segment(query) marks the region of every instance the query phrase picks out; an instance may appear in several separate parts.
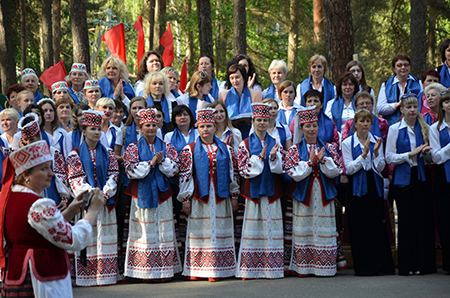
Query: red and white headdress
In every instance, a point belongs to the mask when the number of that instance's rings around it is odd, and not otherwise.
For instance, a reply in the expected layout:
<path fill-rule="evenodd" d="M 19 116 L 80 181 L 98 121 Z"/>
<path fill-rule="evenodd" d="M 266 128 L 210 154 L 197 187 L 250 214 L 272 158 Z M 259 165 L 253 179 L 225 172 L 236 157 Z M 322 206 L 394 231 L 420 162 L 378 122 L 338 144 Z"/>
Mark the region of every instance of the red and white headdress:
<path fill-rule="evenodd" d="M 69 87 L 67 82 L 63 81 L 59 81 L 51 85 L 52 93 L 53 93 L 58 90 L 63 89 L 68 90 Z"/>
<path fill-rule="evenodd" d="M 298 113 L 300 124 L 303 124 L 317 122 L 318 120 L 318 118 L 316 112 L 315 106 L 310 106 L 312 107 L 308 107 L 303 110 L 299 111 Z"/>
<path fill-rule="evenodd" d="M 104 114 L 104 112 L 102 111 L 90 110 L 86 110 L 82 112 L 83 114 L 83 116 L 82 125 L 86 126 L 95 127 L 101 128 L 102 121 L 102 117 Z"/>
<path fill-rule="evenodd" d="M 215 120 L 214 115 L 215 109 L 211 108 L 206 108 L 198 110 L 197 111 L 197 120 L 196 124 L 209 123 L 215 123 Z"/>
<path fill-rule="evenodd" d="M 18 149 L 11 154 L 9 158 L 13 165 L 15 169 L 15 174 L 20 175 L 24 171 L 38 165 L 48 161 L 52 160 L 49 147 L 44 140 L 41 140 Z"/>
<path fill-rule="evenodd" d="M 29 68 L 27 68 L 23 70 L 21 74 L 21 81 L 23 81 L 24 77 L 31 75 L 36 77 L 39 81 L 39 79 L 36 74 L 36 73 L 33 69 Z"/>
<path fill-rule="evenodd" d="M 74 71 L 78 71 L 82 72 L 87 73 L 86 66 L 85 64 L 81 63 L 74 63 L 73 62 L 72 67 L 70 72 Z"/>
<path fill-rule="evenodd" d="M 158 122 L 156 117 L 157 111 L 158 113 L 157 109 L 153 108 L 149 108 L 147 109 L 142 109 L 138 111 L 136 115 L 139 117 L 139 124 L 142 125 L 146 123 L 156 123 Z"/>
<path fill-rule="evenodd" d="M 84 89 L 101 88 L 99 84 L 98 80 L 86 80 L 84 84 L 84 88 L 82 89 Z"/>
<path fill-rule="evenodd" d="M 18 124 L 18 128 L 21 130 L 22 138 L 27 139 L 29 139 L 34 137 L 40 132 L 39 123 L 38 125 L 39 117 L 37 114 L 33 113 L 29 113 L 20 119 L 20 120 Z M 29 118 L 30 117 L 34 117 L 33 121 L 30 122 L 23 126 L 23 123 L 25 119 Z"/>
<path fill-rule="evenodd" d="M 271 105 L 270 104 L 262 103 L 252 103 L 252 111 L 253 109 L 252 117 L 255 118 L 270 118 L 270 114 L 269 113 Z"/>

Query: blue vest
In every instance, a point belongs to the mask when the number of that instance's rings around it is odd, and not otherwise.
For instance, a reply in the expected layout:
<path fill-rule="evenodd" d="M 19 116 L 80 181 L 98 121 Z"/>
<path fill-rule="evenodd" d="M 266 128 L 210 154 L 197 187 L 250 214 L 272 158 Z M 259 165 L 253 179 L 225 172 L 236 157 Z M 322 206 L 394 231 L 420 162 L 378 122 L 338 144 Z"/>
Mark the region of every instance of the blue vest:
<path fill-rule="evenodd" d="M 440 83 L 447 88 L 449 88 L 450 86 L 450 78 L 449 69 L 447 63 L 448 62 L 444 62 L 444 63 L 441 68 L 439 73 L 440 77 Z"/>
<path fill-rule="evenodd" d="M 146 177 L 139 179 L 138 188 L 138 208 L 156 208 L 158 205 L 159 192 L 164 192 L 168 190 L 170 186 L 168 179 L 165 175 L 160 172 L 158 164 L 155 168 L 151 169 L 149 173 Z M 142 137 L 137 143 L 139 154 L 139 160 L 151 162 L 154 156 L 153 152 L 150 149 L 146 139 Z M 156 137 L 155 140 L 155 152 L 163 152 L 163 157 L 166 158 L 166 148 L 164 142 L 160 138 Z"/>
<path fill-rule="evenodd" d="M 244 87 L 241 97 L 233 86 L 229 91 L 226 96 L 225 102 L 230 120 L 234 120 L 232 118 L 240 115 L 246 113 L 251 113 L 252 109 L 251 105 L 252 101 L 251 93 L 248 87 Z"/>
<path fill-rule="evenodd" d="M 399 187 L 404 187 L 410 184 L 411 178 L 411 168 L 409 163 L 405 162 L 401 164 L 395 165 L 393 185 Z M 399 130 L 398 136 L 396 141 L 397 153 L 403 153 L 410 152 L 411 150 L 410 140 L 408 134 L 408 129 L 409 128 L 405 127 Z M 418 180 L 424 182 L 426 179 L 424 162 L 420 152 L 417 156 L 418 168 Z M 424 143 L 419 123 L 417 120 L 414 127 L 416 142 L 416 148 Z"/>
<path fill-rule="evenodd" d="M 361 169 L 353 175 L 353 196 L 361 197 L 367 194 L 368 192 L 367 172 L 363 169 Z M 378 196 L 378 197 L 382 197 L 384 192 L 383 187 L 383 183 L 382 179 L 378 174 L 374 172 L 373 175 Z M 352 158 L 355 160 L 362 154 L 361 146 L 354 147 L 354 140 L 356 133 L 356 131 L 351 137 Z M 375 143 L 370 142 L 370 154 L 373 163 L 374 156 L 373 153 Z"/>
<path fill-rule="evenodd" d="M 331 110 L 332 116 L 332 117 L 338 131 L 341 132 L 341 130 L 342 124 L 341 126 L 342 118 L 342 114 L 344 107 L 344 97 L 340 96 L 333 102 Z M 352 108 L 356 111 L 354 104 L 354 97 L 352 97 L 351 102 Z"/>
<path fill-rule="evenodd" d="M 385 91 L 386 95 L 387 103 L 391 104 L 392 103 L 397 103 L 399 100 L 399 96 L 398 81 L 395 85 L 393 82 L 396 77 L 395 74 L 393 77 L 389 78 L 385 84 Z M 419 80 L 411 75 L 412 79 L 408 77 L 407 84 L 405 90 L 405 94 L 409 94 L 409 92 L 417 95 L 421 90 Z M 383 116 L 388 122 L 389 126 L 397 122 L 400 118 L 400 108 L 393 113 L 394 114 Z"/>
<path fill-rule="evenodd" d="M 320 179 L 324 188 L 323 191 L 324 197 L 322 198 L 324 207 L 327 205 L 337 197 L 337 191 L 330 178 L 326 177 L 320 170 L 319 167 Z M 309 181 L 311 177 L 310 176 L 296 183 L 296 187 L 292 194 L 293 198 L 302 203 L 308 206 L 311 203 L 306 201 L 306 194 L 308 189 Z M 304 138 L 296 145 L 299 153 L 300 159 L 302 161 L 309 161 L 309 156 L 308 147 L 306 142 Z M 317 139 L 317 147 L 320 149 L 325 147 L 325 157 L 332 157 L 332 155 L 328 149 L 323 142 L 319 139 Z"/>
<path fill-rule="evenodd" d="M 323 109 L 326 110 L 326 106 L 329 100 L 330 100 L 336 97 L 334 86 L 328 79 L 324 77 L 323 79 L 324 85 L 322 88 L 322 92 L 324 95 Z M 312 76 L 309 76 L 308 78 L 301 83 L 301 104 L 302 106 L 306 106 L 304 95 L 308 90 L 313 89 L 311 83 Z"/>
<path fill-rule="evenodd" d="M 76 104 L 80 103 L 80 101 L 76 95 L 75 94 L 72 88 L 72 86 L 69 86 L 68 91 L 69 94 L 72 99 L 72 101 Z"/>
<path fill-rule="evenodd" d="M 269 87 L 264 97 L 263 98 L 263 99 L 270 98 L 275 99 L 277 90 L 275 88 L 273 82 Z"/>
<path fill-rule="evenodd" d="M 322 108 L 318 116 L 318 123 L 319 127 L 318 138 L 319 139 L 326 143 L 330 143 L 333 141 L 334 133 L 334 127 L 333 122 L 324 112 Z"/>
<path fill-rule="evenodd" d="M 281 108 L 278 112 L 277 119 L 276 119 L 279 123 L 290 126 L 290 125 L 294 119 L 294 118 L 297 113 L 301 108 L 300 108 L 295 102 L 288 120 L 286 117 L 284 110 L 281 110 Z"/>

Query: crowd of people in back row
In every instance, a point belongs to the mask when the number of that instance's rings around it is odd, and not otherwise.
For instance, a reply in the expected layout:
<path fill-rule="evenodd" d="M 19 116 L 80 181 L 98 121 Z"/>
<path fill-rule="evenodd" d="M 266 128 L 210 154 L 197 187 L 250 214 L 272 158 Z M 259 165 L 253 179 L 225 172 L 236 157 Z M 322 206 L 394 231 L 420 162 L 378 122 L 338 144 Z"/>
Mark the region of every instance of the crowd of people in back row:
<path fill-rule="evenodd" d="M 123 281 L 124 277 L 165 281 L 181 271 L 187 280 L 216 280 L 232 277 L 247 279 L 263 278 L 274 279 L 286 276 L 333 276 L 346 265 L 340 238 L 340 222 L 345 222 L 344 237 L 350 241 L 355 275 L 381 275 L 396 274 L 391 247 L 393 241 L 389 210 L 394 199 L 398 210 L 398 275 L 426 274 L 436 272 L 435 246 L 442 247 L 443 270 L 450 271 L 450 94 L 450 38 L 441 44 L 442 66 L 425 71 L 420 80 L 410 74 L 410 58 L 400 53 L 392 59 L 393 76 L 381 85 L 376 103 L 373 87 L 367 86 L 363 64 L 351 60 L 335 85 L 326 78 L 327 62 L 322 55 L 314 55 L 309 61 L 309 77 L 298 85 L 286 79 L 287 67 L 283 60 L 273 60 L 268 70 L 272 84 L 263 90 L 250 57 L 237 54 L 227 65 L 225 81 L 220 83 L 214 76 L 214 59 L 202 55 L 184 93 L 178 90 L 178 72 L 169 66 L 164 68 L 160 54 L 151 50 L 143 55 L 134 87 L 130 84 L 126 64 L 111 56 L 104 61 L 95 79 L 87 73 L 85 64 L 74 63 L 66 80 L 52 84 L 52 98 L 46 98 L 38 90 L 38 77 L 33 69 L 22 70 L 21 83 L 9 87 L 0 117 L 2 132 L 0 139 L 3 182 L 0 200 L 0 230 L 6 241 L 0 252 L 0 265 L 3 269 L 2 297 L 49 294 L 71 297 L 71 282 L 78 286 L 110 285 Z M 345 220 L 337 219 L 336 205 L 345 205 Z"/>

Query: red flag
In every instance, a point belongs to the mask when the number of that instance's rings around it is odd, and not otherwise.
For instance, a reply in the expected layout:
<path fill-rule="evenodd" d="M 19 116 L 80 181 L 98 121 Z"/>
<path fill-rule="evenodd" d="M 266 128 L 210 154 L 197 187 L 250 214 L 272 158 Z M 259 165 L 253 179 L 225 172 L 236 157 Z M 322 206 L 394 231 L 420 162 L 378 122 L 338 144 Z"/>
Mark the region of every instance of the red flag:
<path fill-rule="evenodd" d="M 126 65 L 126 57 L 125 42 L 124 23 L 120 23 L 103 34 L 102 40 L 111 52 L 112 55 L 120 58 Z"/>
<path fill-rule="evenodd" d="M 167 31 L 163 34 L 160 40 L 160 44 L 165 48 L 164 51 L 162 58 L 163 58 L 164 66 L 169 67 L 171 67 L 172 63 L 174 59 L 174 55 L 173 38 L 171 30 L 171 26 L 169 22 Z"/>
<path fill-rule="evenodd" d="M 62 59 L 60 62 L 51 67 L 44 71 L 40 77 L 40 79 L 50 90 L 51 92 L 51 85 L 56 82 L 60 81 L 64 81 L 67 74 L 63 61 Z"/>
<path fill-rule="evenodd" d="M 187 64 L 185 58 L 183 64 L 180 77 L 180 82 L 179 89 L 184 95 L 186 87 L 187 83 Z"/>
<path fill-rule="evenodd" d="M 133 27 L 138 31 L 138 46 L 137 50 L 138 66 L 141 60 L 141 59 L 145 52 L 145 40 L 143 26 L 142 16 L 139 16 Z"/>

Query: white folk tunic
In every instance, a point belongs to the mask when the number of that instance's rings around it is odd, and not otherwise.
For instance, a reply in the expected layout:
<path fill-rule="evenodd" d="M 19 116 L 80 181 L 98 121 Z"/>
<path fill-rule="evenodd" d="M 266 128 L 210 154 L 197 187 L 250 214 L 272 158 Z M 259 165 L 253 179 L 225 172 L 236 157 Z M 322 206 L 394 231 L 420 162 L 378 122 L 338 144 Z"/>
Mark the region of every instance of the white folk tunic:
<path fill-rule="evenodd" d="M 115 284 L 118 279 L 117 225 L 115 209 L 109 210 L 105 205 L 100 211 L 97 217 L 97 222 L 93 226 L 92 236 L 86 251 L 86 264 L 83 265 L 80 258 L 80 251 L 75 251 L 76 279 L 76 284 L 80 286 L 89 286 Z M 68 179 L 73 192 L 77 196 L 85 190 L 92 191 L 94 188 L 87 183 L 87 177 L 77 151 L 72 150 L 67 158 L 68 174 Z M 118 168 L 118 164 L 115 156 L 113 150 L 108 149 L 109 159 L 106 185 L 103 186 L 103 192 L 105 196 L 109 198 L 114 196 L 117 190 Z M 95 149 L 90 149 L 89 152 L 95 168 L 96 162 L 96 153 Z"/>
<path fill-rule="evenodd" d="M 258 204 L 246 198 L 242 235 L 238 259 L 238 267 L 236 273 L 236 277 L 245 278 L 283 278 L 284 274 L 284 263 L 283 222 L 281 204 L 279 199 L 270 204 L 267 196 L 260 198 L 260 203 Z M 264 161 L 258 155 L 251 155 L 244 143 L 242 141 L 239 148 L 239 174 L 246 179 L 250 179 L 262 174 L 264 167 Z M 275 159 L 269 161 L 270 171 L 275 174 L 283 174 L 282 164 L 281 145 Z M 264 146 L 264 141 L 262 140 L 262 146 Z"/>
<path fill-rule="evenodd" d="M 181 272 L 181 265 L 175 237 L 175 232 L 173 214 L 173 206 L 171 197 L 162 203 L 158 203 L 158 208 L 142 208 L 138 207 L 138 198 L 132 197 L 130 215 L 129 234 L 126 251 L 125 270 L 124 275 L 135 278 L 148 279 L 154 279 L 169 278 L 173 277 L 175 273 Z M 124 157 L 124 164 L 127 174 L 130 179 L 143 179 L 155 169 L 150 166 L 151 161 L 139 161 L 139 155 L 137 143 L 132 143 L 127 148 Z M 178 170 L 177 161 L 177 153 L 172 145 L 166 143 L 166 156 L 158 166 L 160 172 L 170 178 L 174 176 Z M 156 155 L 154 144 L 148 144 L 151 151 Z"/>
<path fill-rule="evenodd" d="M 191 213 L 188 219 L 188 223 L 186 237 L 186 245 L 183 275 L 188 276 L 207 278 L 222 278 L 234 276 L 236 271 L 236 265 L 233 222 L 233 213 L 230 199 L 226 199 L 217 204 L 216 200 L 214 180 L 210 178 L 209 197 L 208 203 L 206 204 L 196 199 L 191 199 Z M 186 201 L 194 195 L 194 162 L 193 152 L 188 144 L 181 152 L 179 157 L 180 163 L 180 188 L 178 200 L 182 201 Z M 233 148 L 227 145 L 230 159 L 229 170 L 230 182 L 230 193 L 233 199 L 237 199 L 239 192 L 239 187 L 237 173 L 234 171 L 236 162 Z M 202 144 L 203 148 L 207 153 L 210 160 L 210 167 L 204 171 L 210 171 L 211 177 L 216 167 L 216 156 L 218 148 L 214 142 L 213 144 Z"/>
<path fill-rule="evenodd" d="M 310 206 L 307 206 L 293 198 L 293 229 L 291 262 L 289 268 L 302 275 L 313 274 L 319 276 L 333 276 L 336 274 L 337 244 L 337 237 L 334 201 L 325 206 L 323 204 L 322 192 L 324 186 L 320 180 L 319 175 L 319 168 L 311 166 L 310 161 L 301 161 L 299 152 L 296 144 L 289 149 L 286 157 L 285 168 L 287 174 L 292 177 L 295 183 L 310 177 L 311 193 Z M 342 173 L 342 167 L 339 161 L 339 157 L 331 145 L 327 145 L 334 158 L 324 157 L 324 164 L 320 163 L 320 172 L 329 178 L 333 178 Z M 311 150 L 316 150 L 316 155 L 318 151 L 315 144 L 308 144 L 308 157 Z"/>

